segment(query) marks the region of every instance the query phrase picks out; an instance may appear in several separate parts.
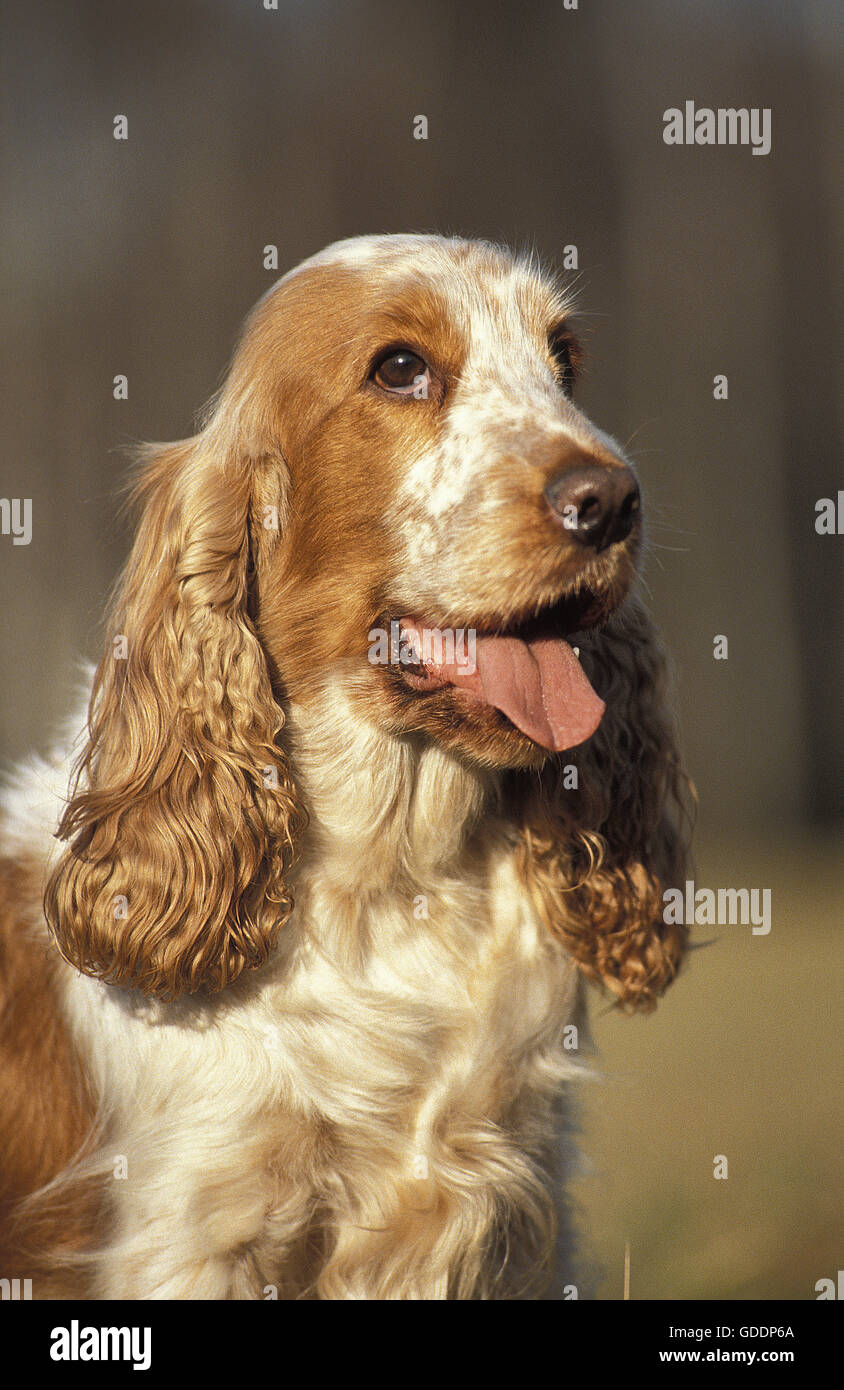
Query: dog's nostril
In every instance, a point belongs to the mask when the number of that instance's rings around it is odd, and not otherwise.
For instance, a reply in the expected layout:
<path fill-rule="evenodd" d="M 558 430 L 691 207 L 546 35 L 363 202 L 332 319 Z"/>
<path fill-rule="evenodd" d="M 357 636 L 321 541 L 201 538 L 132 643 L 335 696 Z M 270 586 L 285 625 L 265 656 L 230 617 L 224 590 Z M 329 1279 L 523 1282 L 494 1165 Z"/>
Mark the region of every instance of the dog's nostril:
<path fill-rule="evenodd" d="M 600 523 L 603 515 L 604 508 L 601 500 L 597 495 L 591 494 L 582 501 L 577 509 L 578 529 L 590 530 Z"/>
<path fill-rule="evenodd" d="M 545 488 L 545 494 L 553 512 L 574 541 L 599 550 L 624 539 L 630 534 L 640 507 L 639 488 L 628 467 L 609 467 L 593 464 L 585 464 L 569 470 L 553 479 Z"/>
<path fill-rule="evenodd" d="M 622 499 L 614 529 L 613 540 L 623 540 L 631 531 L 637 515 L 640 510 L 641 502 L 639 489 L 634 480 L 632 486 Z"/>

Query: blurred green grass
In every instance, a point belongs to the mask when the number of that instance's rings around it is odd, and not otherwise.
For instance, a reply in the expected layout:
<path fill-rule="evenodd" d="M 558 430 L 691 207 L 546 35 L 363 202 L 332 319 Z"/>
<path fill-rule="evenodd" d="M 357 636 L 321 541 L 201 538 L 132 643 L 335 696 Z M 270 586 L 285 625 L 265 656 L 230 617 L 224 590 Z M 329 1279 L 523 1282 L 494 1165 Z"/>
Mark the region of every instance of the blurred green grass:
<path fill-rule="evenodd" d="M 714 939 L 714 944 L 691 953 L 681 975 L 652 1016 L 629 1018 L 592 999 L 592 1026 L 601 1077 L 585 1086 L 581 1095 L 582 1142 L 588 1171 L 573 1184 L 577 1215 L 602 1276 L 595 1292 L 600 1299 L 622 1298 L 625 1241 L 631 1242 L 631 1299 L 815 1299 L 815 1282 L 844 1266 L 842 1207 L 841 1005 L 844 847 L 841 837 L 778 836 L 763 842 L 697 846 L 696 886 L 772 888 L 772 927 L 769 935 L 754 937 L 749 926 L 696 927 L 692 940 Z M 712 1164 L 719 1153 L 728 1158 L 729 1178 L 716 1181 Z"/>

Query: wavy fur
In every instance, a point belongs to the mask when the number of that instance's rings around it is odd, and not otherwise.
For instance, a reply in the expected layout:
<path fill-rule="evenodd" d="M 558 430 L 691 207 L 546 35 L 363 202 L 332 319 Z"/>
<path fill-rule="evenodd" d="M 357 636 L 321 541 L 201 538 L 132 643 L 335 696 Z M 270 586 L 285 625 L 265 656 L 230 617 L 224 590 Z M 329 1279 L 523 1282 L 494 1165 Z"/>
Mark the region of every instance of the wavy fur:
<path fill-rule="evenodd" d="M 45 890 L 45 912 L 63 956 L 75 967 L 113 984 L 131 985 L 150 995 L 173 998 L 202 986 L 218 990 L 265 961 L 293 905 L 283 883 L 301 816 L 279 737 L 284 718 L 271 689 L 264 656 L 246 610 L 252 470 L 243 462 L 215 456 L 201 435 L 196 440 L 149 453 L 134 499 L 141 512 L 141 525 L 110 616 L 108 647 L 95 676 L 89 714 L 89 740 L 77 772 L 77 789 L 59 824 L 59 835 L 71 843 Z"/>

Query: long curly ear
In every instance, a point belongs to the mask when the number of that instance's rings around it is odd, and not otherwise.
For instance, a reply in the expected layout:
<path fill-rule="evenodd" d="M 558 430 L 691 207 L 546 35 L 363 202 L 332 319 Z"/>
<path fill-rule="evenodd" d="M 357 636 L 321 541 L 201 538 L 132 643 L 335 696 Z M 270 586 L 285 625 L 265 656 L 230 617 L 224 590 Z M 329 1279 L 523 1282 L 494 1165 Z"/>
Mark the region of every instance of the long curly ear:
<path fill-rule="evenodd" d="M 261 525 L 257 482 L 267 489 L 267 469 L 213 448 L 208 431 L 185 443 L 150 450 L 134 496 L 142 511 L 138 534 L 112 608 L 109 647 L 97 670 L 89 710 L 89 742 L 78 766 L 75 789 L 57 833 L 70 844 L 46 887 L 45 911 L 60 951 L 73 965 L 88 974 L 168 999 L 203 988 L 219 991 L 247 968 L 262 964 L 293 905 L 284 882 L 303 817 L 278 740 L 284 717 L 273 695 L 265 659 L 248 614 L 250 531 Z"/>
<path fill-rule="evenodd" d="M 687 928 L 663 921 L 663 890 L 685 880 L 693 790 L 681 769 L 672 723 L 665 702 L 666 670 L 661 647 L 651 622 L 637 598 L 632 598 L 607 626 L 582 647 L 583 666 L 608 708 L 597 732 L 584 746 L 547 764 L 538 779 L 522 777 L 523 822 L 518 861 L 542 920 L 562 941 L 584 974 L 614 992 L 620 1006 L 649 1010 L 676 974 L 687 943 Z"/>

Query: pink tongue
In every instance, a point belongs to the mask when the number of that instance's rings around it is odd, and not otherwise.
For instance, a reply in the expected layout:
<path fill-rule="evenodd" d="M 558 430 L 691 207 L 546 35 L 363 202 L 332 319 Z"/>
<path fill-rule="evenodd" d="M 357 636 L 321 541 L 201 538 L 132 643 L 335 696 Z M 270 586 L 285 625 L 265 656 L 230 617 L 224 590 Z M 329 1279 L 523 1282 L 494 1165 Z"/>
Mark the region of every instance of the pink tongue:
<path fill-rule="evenodd" d="M 452 684 L 500 710 L 527 736 L 549 750 L 560 751 L 575 747 L 590 737 L 598 727 L 606 706 L 595 692 L 571 646 L 563 638 L 545 638 L 527 641 L 512 637 L 478 637 L 476 643 L 476 671 L 467 660 L 426 665 L 427 674 L 439 684 Z M 420 632 L 415 622 L 402 622 L 402 629 L 409 634 Z"/>

